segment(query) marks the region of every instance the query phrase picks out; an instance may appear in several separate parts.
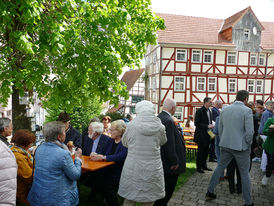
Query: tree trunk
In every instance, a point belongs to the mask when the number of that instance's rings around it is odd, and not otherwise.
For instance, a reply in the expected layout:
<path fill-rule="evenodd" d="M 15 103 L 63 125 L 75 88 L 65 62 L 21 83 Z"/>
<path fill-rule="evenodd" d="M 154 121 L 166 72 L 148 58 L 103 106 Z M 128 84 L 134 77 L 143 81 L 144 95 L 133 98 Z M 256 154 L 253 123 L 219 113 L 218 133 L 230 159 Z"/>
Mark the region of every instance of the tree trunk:
<path fill-rule="evenodd" d="M 26 110 L 26 106 L 28 105 L 20 105 L 19 102 L 19 90 L 14 88 L 13 87 L 12 100 L 12 117 L 13 127 L 13 131 L 17 131 L 19 129 L 27 129 L 31 131 L 31 122 L 30 118 L 27 117 Z"/>

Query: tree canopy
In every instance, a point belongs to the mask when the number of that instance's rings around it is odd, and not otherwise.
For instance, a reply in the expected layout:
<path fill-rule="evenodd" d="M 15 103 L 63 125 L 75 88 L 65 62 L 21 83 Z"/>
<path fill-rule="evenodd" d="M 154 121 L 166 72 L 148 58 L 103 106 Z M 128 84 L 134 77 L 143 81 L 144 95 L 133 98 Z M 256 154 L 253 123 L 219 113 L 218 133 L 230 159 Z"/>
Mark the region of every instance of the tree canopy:
<path fill-rule="evenodd" d="M 156 30 L 165 28 L 163 20 L 153 14 L 150 8 L 150 0 L 20 0 L 3 0 L 0 5 L 0 80 L 1 84 L 0 101 L 6 103 L 8 98 L 16 89 L 22 96 L 25 91 L 36 91 L 43 102 L 44 107 L 57 107 L 72 111 L 75 106 L 90 104 L 90 99 L 100 97 L 100 101 L 111 100 L 112 103 L 118 103 L 118 95 L 127 96 L 125 85 L 118 78 L 125 66 L 131 67 L 139 65 L 139 60 L 143 58 L 147 44 L 156 44 Z"/>

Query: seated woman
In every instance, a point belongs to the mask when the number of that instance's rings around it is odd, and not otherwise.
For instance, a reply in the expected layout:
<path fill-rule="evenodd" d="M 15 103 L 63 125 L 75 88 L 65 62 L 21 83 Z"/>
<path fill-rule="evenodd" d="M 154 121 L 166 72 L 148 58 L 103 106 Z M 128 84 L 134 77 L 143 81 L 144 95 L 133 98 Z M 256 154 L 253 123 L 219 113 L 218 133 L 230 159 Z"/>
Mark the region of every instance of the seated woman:
<path fill-rule="evenodd" d="M 11 147 L 11 149 L 16 159 L 17 165 L 18 165 L 17 176 L 17 189 L 16 200 L 17 204 L 21 203 L 28 204 L 27 199 L 29 188 L 32 182 L 33 176 L 33 159 L 28 150 L 32 145 L 35 141 L 35 135 L 31 132 L 27 130 L 17 130 L 13 136 L 12 140 L 14 144 L 15 145 Z"/>
<path fill-rule="evenodd" d="M 122 168 L 127 155 L 127 148 L 122 145 L 121 138 L 124 133 L 126 128 L 126 123 L 122 120 L 117 120 L 112 122 L 110 127 L 110 131 L 112 140 L 108 145 L 106 152 L 106 155 L 98 155 L 100 154 L 91 155 L 91 159 L 97 161 L 113 161 L 116 163 L 106 169 L 104 175 L 100 176 L 100 183 L 96 186 L 107 200 L 108 205 L 113 206 L 120 205 L 117 198 L 117 194 Z"/>
<path fill-rule="evenodd" d="M 36 149 L 35 158 L 35 169 L 32 187 L 28 196 L 28 201 L 34 206 L 52 205 L 65 206 L 71 206 L 78 205 L 79 202 L 77 184 L 76 180 L 80 179 L 81 173 L 81 158 L 82 152 L 79 148 L 75 153 L 75 159 L 74 163 L 67 146 L 63 143 L 66 137 L 65 130 L 65 124 L 61 122 L 56 121 L 54 122 L 50 122 L 44 125 L 43 130 L 43 134 L 45 138 L 45 142 Z"/>

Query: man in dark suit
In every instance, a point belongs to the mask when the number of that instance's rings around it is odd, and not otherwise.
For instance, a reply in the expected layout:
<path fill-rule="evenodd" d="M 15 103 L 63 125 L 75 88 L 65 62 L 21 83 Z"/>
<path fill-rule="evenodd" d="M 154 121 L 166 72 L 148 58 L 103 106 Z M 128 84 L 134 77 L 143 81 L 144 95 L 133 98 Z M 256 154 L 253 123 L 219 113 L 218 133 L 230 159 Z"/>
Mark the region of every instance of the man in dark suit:
<path fill-rule="evenodd" d="M 204 170 L 212 171 L 212 169 L 208 168 L 206 163 L 208 154 L 209 152 L 210 137 L 208 133 L 207 132 L 208 129 L 212 129 L 214 127 L 212 124 L 212 116 L 211 112 L 209 108 L 212 104 L 211 98 L 207 97 L 205 97 L 203 101 L 204 105 L 199 109 L 197 111 L 195 115 L 195 125 L 196 127 L 194 135 L 194 140 L 198 145 L 198 149 L 196 162 L 197 170 L 200 173 L 204 173 Z"/>
<path fill-rule="evenodd" d="M 157 200 L 154 204 L 154 206 L 166 206 L 172 195 L 174 191 L 177 181 L 179 174 L 185 172 L 186 166 L 185 145 L 182 136 L 179 132 L 172 118 L 176 110 L 176 104 L 174 100 L 170 99 L 165 99 L 163 106 L 163 110 L 158 116 L 161 120 L 162 124 L 164 125 L 166 129 L 167 143 L 161 147 L 161 157 L 163 165 L 164 170 L 165 188 L 166 195 L 163 199 Z"/>
<path fill-rule="evenodd" d="M 82 153 L 84 155 L 89 155 L 93 152 L 96 152 L 94 153 L 105 155 L 106 151 L 108 145 L 111 141 L 110 137 L 107 136 L 103 134 L 103 124 L 99 122 L 91 122 L 88 128 L 88 135 L 83 136 Z"/>
<path fill-rule="evenodd" d="M 212 119 L 215 123 L 216 122 L 216 118 L 220 115 L 220 110 L 222 107 L 222 102 L 220 100 L 216 100 L 214 103 L 214 105 L 212 109 Z M 215 139 L 213 139 L 210 141 L 209 156 L 209 162 L 217 162 L 217 160 L 215 152 Z"/>

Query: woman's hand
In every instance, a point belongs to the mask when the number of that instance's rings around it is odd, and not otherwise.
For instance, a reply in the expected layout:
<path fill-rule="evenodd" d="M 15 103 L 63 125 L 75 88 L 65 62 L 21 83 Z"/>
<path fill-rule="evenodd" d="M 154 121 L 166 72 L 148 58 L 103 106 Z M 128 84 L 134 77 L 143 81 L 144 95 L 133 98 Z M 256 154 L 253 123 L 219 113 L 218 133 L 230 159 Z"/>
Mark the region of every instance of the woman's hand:
<path fill-rule="evenodd" d="M 75 152 L 75 159 L 77 157 L 81 158 L 82 156 L 82 151 L 79 147 Z"/>
<path fill-rule="evenodd" d="M 100 154 L 91 154 L 90 156 L 91 160 L 96 161 L 103 161 L 104 160 L 104 156 Z"/>

